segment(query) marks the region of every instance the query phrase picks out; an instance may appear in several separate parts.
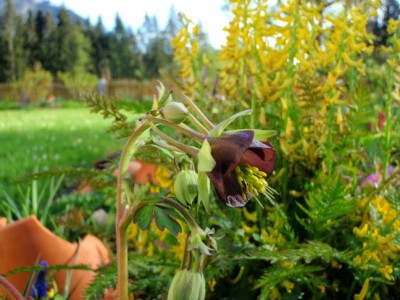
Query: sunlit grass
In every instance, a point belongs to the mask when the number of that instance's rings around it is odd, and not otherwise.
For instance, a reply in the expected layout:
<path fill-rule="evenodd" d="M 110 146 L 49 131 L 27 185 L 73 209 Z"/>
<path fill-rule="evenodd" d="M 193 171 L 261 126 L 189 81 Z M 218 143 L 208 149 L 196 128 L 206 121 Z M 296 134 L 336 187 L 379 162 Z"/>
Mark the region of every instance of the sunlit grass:
<path fill-rule="evenodd" d="M 112 152 L 121 149 L 122 144 L 113 138 L 106 130 L 110 122 L 99 115 L 91 114 L 87 108 L 73 108 L 71 109 L 53 109 L 0 111 L 0 185 L 9 186 L 15 179 L 34 171 L 41 171 L 57 167 L 91 167 L 97 159 L 103 158 Z"/>

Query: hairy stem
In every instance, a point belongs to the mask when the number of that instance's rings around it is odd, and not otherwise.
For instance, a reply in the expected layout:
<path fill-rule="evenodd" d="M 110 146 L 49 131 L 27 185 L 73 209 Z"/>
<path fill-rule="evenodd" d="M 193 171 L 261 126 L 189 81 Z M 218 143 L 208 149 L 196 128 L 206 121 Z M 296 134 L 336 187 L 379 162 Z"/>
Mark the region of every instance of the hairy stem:
<path fill-rule="evenodd" d="M 175 129 L 180 132 L 200 142 L 203 142 L 206 137 L 206 136 L 191 129 L 187 127 L 183 127 L 176 124 L 170 122 L 166 120 L 165 120 L 148 115 L 140 119 L 142 120 L 146 120 L 151 121 L 151 122 L 165 125 Z"/>
<path fill-rule="evenodd" d="M 195 148 L 182 144 L 171 138 L 164 133 L 155 126 L 155 125 L 151 123 L 149 124 L 153 131 L 157 133 L 160 137 L 166 141 L 171 145 L 188 154 L 192 156 L 193 157 L 197 157 L 198 150 Z"/>
<path fill-rule="evenodd" d="M 118 276 L 117 291 L 118 295 L 118 299 L 123 300 L 129 299 L 128 282 L 128 258 L 127 235 L 127 229 L 129 222 L 129 217 L 132 213 L 132 210 L 124 203 L 125 195 L 123 187 L 123 181 L 128 169 L 130 159 L 134 153 L 136 144 L 139 138 L 149 127 L 148 123 L 144 123 L 131 135 L 126 144 L 121 155 L 118 172 L 117 185 L 117 204 L 116 229 L 117 262 Z"/>
<path fill-rule="evenodd" d="M 189 97 L 182 93 L 180 93 L 183 97 L 185 102 L 192 108 L 199 118 L 205 125 L 205 127 L 209 130 L 211 130 L 213 127 L 214 129 L 214 124 L 206 117 L 200 109 Z"/>

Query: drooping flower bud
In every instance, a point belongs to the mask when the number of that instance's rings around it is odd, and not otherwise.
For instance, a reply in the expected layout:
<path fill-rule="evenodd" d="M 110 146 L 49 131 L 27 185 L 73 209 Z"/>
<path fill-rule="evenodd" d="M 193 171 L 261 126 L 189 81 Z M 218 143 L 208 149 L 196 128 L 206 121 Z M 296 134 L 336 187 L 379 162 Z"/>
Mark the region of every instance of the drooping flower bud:
<path fill-rule="evenodd" d="M 201 300 L 205 299 L 205 281 L 203 273 L 197 272 L 192 270 L 188 270 L 179 270 L 175 275 L 172 281 L 168 294 L 168 300 L 183 300 L 181 299 L 190 300 Z"/>
<path fill-rule="evenodd" d="M 174 188 L 175 194 L 177 198 L 183 205 L 192 204 L 194 199 L 197 195 L 198 188 L 197 187 L 197 177 L 198 177 L 196 172 L 192 170 L 182 170 L 177 174 L 174 184 Z"/>
<path fill-rule="evenodd" d="M 189 115 L 189 111 L 188 110 L 184 104 L 179 102 L 170 102 L 163 107 L 160 112 L 164 119 L 175 124 L 178 124 L 186 120 L 187 116 Z"/>

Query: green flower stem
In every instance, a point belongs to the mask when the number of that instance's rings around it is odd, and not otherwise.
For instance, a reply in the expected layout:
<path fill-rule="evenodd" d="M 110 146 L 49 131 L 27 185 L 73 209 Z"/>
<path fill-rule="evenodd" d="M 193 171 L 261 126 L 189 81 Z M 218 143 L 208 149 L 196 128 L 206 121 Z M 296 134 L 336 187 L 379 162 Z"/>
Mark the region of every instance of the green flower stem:
<path fill-rule="evenodd" d="M 185 153 L 184 151 L 166 143 L 154 140 L 152 140 L 152 143 L 157 146 L 167 150 L 173 151 L 174 152 Z"/>
<path fill-rule="evenodd" d="M 172 123 L 166 120 L 165 120 L 148 115 L 140 119 L 142 120 L 146 120 L 151 121 L 151 122 L 165 125 L 175 129 L 180 132 L 202 143 L 206 137 L 206 136 L 191 129 L 187 127 L 183 127 L 177 124 Z"/>
<path fill-rule="evenodd" d="M 127 172 L 130 160 L 135 150 L 135 146 L 139 138 L 149 127 L 149 123 L 144 123 L 131 135 L 126 144 L 121 155 L 118 172 L 117 185 L 117 204 L 116 229 L 117 262 L 118 276 L 117 291 L 118 295 L 118 299 L 123 300 L 129 299 L 128 284 L 128 258 L 127 235 L 127 229 L 133 210 L 128 206 L 124 202 L 125 195 L 123 185 L 124 178 Z"/>
<path fill-rule="evenodd" d="M 210 131 L 213 127 L 214 129 L 214 124 L 206 117 L 200 109 L 189 97 L 182 93 L 180 93 L 183 97 L 184 98 L 184 102 L 190 106 L 190 108 L 192 108 L 198 116 L 200 120 L 204 123 L 206 128 Z"/>
<path fill-rule="evenodd" d="M 157 133 L 160 137 L 166 141 L 171 145 L 188 154 L 194 157 L 197 157 L 198 150 L 196 148 L 184 145 L 171 138 L 164 133 L 155 126 L 154 124 L 150 123 L 149 124 L 153 131 Z"/>
<path fill-rule="evenodd" d="M 199 226 L 194 219 L 190 214 L 188 210 L 185 208 L 178 202 L 170 198 L 165 197 L 161 197 L 161 201 L 173 207 L 184 217 L 188 224 L 191 231 L 194 232 L 198 232 L 200 228 Z"/>
<path fill-rule="evenodd" d="M 185 269 L 185 265 L 188 258 L 188 251 L 186 250 L 188 246 L 190 236 L 190 232 L 189 231 L 186 235 L 185 242 L 184 251 L 180 266 L 180 270 L 184 270 Z"/>
<path fill-rule="evenodd" d="M 192 115 L 194 114 L 189 113 L 188 117 L 190 122 L 192 122 L 195 127 L 203 134 L 208 135 L 209 133 L 209 131 Z"/>

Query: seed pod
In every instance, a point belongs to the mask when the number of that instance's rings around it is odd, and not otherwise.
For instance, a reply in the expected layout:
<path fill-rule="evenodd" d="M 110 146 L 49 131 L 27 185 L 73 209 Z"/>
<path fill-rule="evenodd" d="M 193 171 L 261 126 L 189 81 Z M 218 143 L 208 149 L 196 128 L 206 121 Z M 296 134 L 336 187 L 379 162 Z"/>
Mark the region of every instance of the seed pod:
<path fill-rule="evenodd" d="M 194 199 L 197 195 L 197 173 L 192 170 L 182 170 L 177 174 L 174 184 L 174 188 L 175 194 L 177 198 L 183 205 L 192 204 Z"/>
<path fill-rule="evenodd" d="M 179 102 L 170 102 L 163 107 L 160 112 L 164 119 L 171 122 L 175 124 L 178 124 L 186 120 L 187 116 L 189 115 L 189 111 L 188 110 L 184 104 Z"/>
<path fill-rule="evenodd" d="M 179 270 L 175 275 L 172 281 L 168 294 L 168 300 L 205 300 L 205 281 L 203 273 L 197 272 L 190 270 Z"/>

